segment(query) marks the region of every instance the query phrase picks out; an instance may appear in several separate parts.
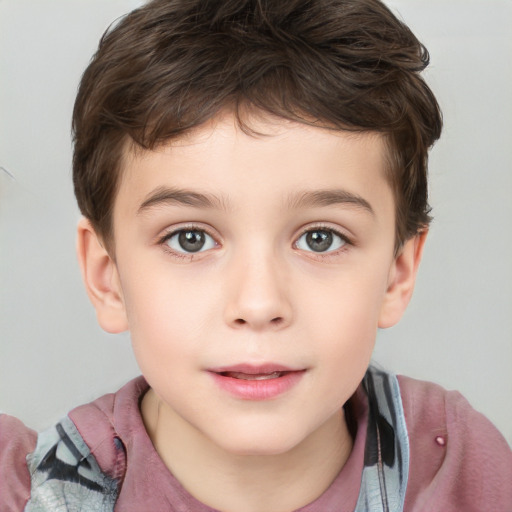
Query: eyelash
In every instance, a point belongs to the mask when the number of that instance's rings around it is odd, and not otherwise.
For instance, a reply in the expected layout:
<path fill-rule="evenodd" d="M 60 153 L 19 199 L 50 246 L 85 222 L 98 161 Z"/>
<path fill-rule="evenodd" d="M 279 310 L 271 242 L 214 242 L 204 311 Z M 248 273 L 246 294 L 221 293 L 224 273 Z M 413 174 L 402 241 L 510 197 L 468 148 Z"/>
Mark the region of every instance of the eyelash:
<path fill-rule="evenodd" d="M 302 252 L 307 252 L 309 257 L 324 260 L 338 255 L 348 250 L 349 246 L 354 246 L 355 242 L 346 234 L 330 226 L 324 224 L 312 225 L 314 226 L 309 225 L 301 230 L 300 234 L 297 236 L 293 245 L 297 250 L 301 250 L 296 246 L 301 238 L 308 233 L 322 231 L 331 233 L 340 238 L 344 243 L 340 248 L 333 250 L 322 252 L 316 252 L 312 250 Z"/>
<path fill-rule="evenodd" d="M 161 246 L 165 252 L 169 253 L 172 257 L 184 260 L 191 260 L 198 257 L 201 254 L 207 251 L 188 252 L 190 253 L 177 251 L 171 248 L 168 243 L 172 238 L 180 233 L 187 232 L 202 232 L 209 236 L 214 242 L 216 246 L 220 244 L 219 243 L 216 236 L 211 233 L 205 226 L 191 225 L 185 225 L 175 229 L 173 229 L 165 234 L 157 240 L 157 244 Z"/>
<path fill-rule="evenodd" d="M 318 225 L 309 225 L 301 230 L 300 234 L 296 237 L 293 246 L 297 250 L 308 253 L 308 257 L 318 259 L 325 259 L 336 256 L 341 253 L 346 251 L 351 246 L 356 245 L 347 235 L 330 226 L 320 224 Z M 216 246 L 220 244 L 217 239 L 209 230 L 203 226 L 193 225 L 186 225 L 168 232 L 157 240 L 157 244 L 161 246 L 167 252 L 176 258 L 187 260 L 191 260 L 206 252 L 211 249 L 204 251 L 199 250 L 196 252 L 183 252 L 172 249 L 168 244 L 169 240 L 180 233 L 187 232 L 202 232 L 212 238 Z M 340 248 L 323 252 L 316 252 L 313 250 L 308 251 L 296 247 L 299 241 L 305 234 L 318 231 L 322 231 L 331 233 L 341 239 L 344 243 Z"/>

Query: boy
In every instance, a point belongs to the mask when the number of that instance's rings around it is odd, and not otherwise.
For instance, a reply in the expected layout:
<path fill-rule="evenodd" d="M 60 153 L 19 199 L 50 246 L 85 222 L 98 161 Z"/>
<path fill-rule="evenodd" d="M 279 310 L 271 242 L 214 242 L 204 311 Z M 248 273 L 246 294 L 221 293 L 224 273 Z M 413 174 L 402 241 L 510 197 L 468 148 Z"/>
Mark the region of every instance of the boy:
<path fill-rule="evenodd" d="M 441 118 L 435 98 L 418 74 L 428 63 L 428 53 L 408 30 L 379 1 L 159 1 L 131 13 L 106 35 L 82 80 L 73 115 L 75 140 L 74 177 L 76 195 L 84 217 L 78 227 L 78 252 L 84 281 L 101 326 L 109 332 L 129 331 L 143 376 L 115 393 L 72 411 L 57 426 L 38 436 L 10 418 L 1 417 L 1 510 L 189 510 L 194 511 L 511 510 L 512 455 L 501 435 L 457 394 L 368 367 L 377 329 L 397 323 L 411 296 L 429 221 L 426 178 L 427 150 L 441 134 Z"/>

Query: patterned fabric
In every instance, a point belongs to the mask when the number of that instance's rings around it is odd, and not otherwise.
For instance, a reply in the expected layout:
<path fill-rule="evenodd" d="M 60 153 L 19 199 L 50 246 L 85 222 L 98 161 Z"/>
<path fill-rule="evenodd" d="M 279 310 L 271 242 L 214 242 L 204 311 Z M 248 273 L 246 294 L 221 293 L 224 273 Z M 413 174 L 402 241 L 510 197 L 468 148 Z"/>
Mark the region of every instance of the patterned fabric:
<path fill-rule="evenodd" d="M 398 512 L 403 510 L 409 469 L 409 443 L 399 386 L 396 376 L 385 373 L 370 366 L 362 383 L 368 395 L 369 411 L 364 467 L 361 483 L 361 488 L 355 512 Z"/>
<path fill-rule="evenodd" d="M 82 511 L 113 512 L 119 490 L 118 482 L 104 474 L 72 421 L 67 416 L 53 428 L 39 434 L 36 449 L 27 459 L 31 480 L 31 497 L 25 508 L 25 512 L 77 512 Z M 397 512 L 403 510 L 409 463 L 409 445 L 398 381 L 396 377 L 370 367 L 365 376 L 363 385 L 368 397 L 369 414 L 364 466 L 361 482 L 361 488 L 355 512 Z"/>
<path fill-rule="evenodd" d="M 118 486 L 116 481 L 103 474 L 94 457 L 70 418 L 65 417 L 62 421 L 50 429 L 38 435 L 38 441 L 35 451 L 26 458 L 31 476 L 31 496 L 25 508 L 25 512 L 68 512 L 83 511 L 112 512 L 118 495 Z"/>

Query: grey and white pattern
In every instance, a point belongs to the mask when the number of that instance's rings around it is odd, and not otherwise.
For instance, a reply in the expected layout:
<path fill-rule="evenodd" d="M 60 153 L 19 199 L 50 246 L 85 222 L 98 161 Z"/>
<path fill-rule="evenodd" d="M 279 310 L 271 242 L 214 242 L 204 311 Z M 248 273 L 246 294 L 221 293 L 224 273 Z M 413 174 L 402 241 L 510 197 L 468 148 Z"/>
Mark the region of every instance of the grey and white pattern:
<path fill-rule="evenodd" d="M 39 435 L 35 451 L 27 457 L 28 466 L 31 477 L 31 496 L 25 508 L 25 512 L 76 512 L 83 511 L 112 512 L 118 495 L 118 483 L 103 473 L 73 422 L 66 417 L 55 426 Z"/>
<path fill-rule="evenodd" d="M 379 370 L 370 366 L 363 380 L 363 386 L 367 393 L 369 411 L 364 466 L 361 483 L 361 488 L 355 512 L 399 512 L 403 510 L 409 470 L 409 443 L 398 380 L 395 376 Z"/>

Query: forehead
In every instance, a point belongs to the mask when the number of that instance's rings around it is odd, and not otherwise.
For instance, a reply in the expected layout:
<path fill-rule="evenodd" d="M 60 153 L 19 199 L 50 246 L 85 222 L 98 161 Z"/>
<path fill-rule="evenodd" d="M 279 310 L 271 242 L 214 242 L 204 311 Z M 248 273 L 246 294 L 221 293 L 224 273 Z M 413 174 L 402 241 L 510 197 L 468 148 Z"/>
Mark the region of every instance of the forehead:
<path fill-rule="evenodd" d="M 210 192 L 227 204 L 253 199 L 259 194 L 259 200 L 264 202 L 279 195 L 282 203 L 303 190 L 342 188 L 354 194 L 364 193 L 373 196 L 387 195 L 387 146 L 384 137 L 372 132 L 352 132 L 328 129 L 267 116 L 254 116 L 246 126 L 250 131 L 242 130 L 234 116 L 226 114 L 209 121 L 187 134 L 151 150 L 128 147 L 124 155 L 118 198 L 126 206 L 129 201 L 132 207 L 142 204 L 149 193 L 164 186 Z"/>

